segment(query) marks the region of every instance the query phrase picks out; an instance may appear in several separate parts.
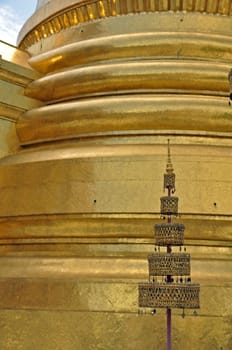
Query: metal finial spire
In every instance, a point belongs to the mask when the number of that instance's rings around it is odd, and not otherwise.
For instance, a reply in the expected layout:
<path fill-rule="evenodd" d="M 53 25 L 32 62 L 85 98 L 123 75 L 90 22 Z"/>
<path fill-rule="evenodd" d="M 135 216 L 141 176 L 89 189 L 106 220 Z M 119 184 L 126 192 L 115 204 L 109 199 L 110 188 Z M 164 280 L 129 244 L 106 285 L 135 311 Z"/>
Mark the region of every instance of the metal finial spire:
<path fill-rule="evenodd" d="M 164 175 L 164 190 L 167 189 L 170 191 L 175 192 L 175 175 L 174 170 L 171 159 L 170 145 L 170 141 L 168 138 L 168 157 L 166 167 L 166 172 Z"/>
<path fill-rule="evenodd" d="M 173 196 L 175 189 L 175 175 L 171 160 L 170 149 L 170 143 L 168 139 L 168 153 L 167 170 L 164 176 L 164 189 L 168 191 L 167 195 L 160 198 L 161 204 L 160 211 L 162 219 L 166 219 L 166 223 L 155 224 L 155 245 L 158 246 L 158 253 L 155 247 L 155 253 L 148 255 L 149 275 L 149 283 L 139 283 L 138 287 L 139 291 L 139 307 L 148 308 L 153 309 L 152 314 L 155 314 L 155 308 L 166 308 L 167 318 L 167 350 L 172 350 L 172 327 L 171 323 L 172 315 L 172 308 L 192 309 L 200 307 L 199 297 L 200 291 L 200 285 L 191 283 L 190 270 L 190 255 L 185 252 L 176 253 L 172 251 L 172 246 L 183 246 L 184 242 L 184 225 L 178 223 L 172 222 L 172 218 L 177 216 L 178 212 L 178 197 Z M 166 252 L 160 251 L 159 247 L 166 247 Z"/>
<path fill-rule="evenodd" d="M 171 160 L 170 144 L 170 140 L 168 138 L 168 156 L 166 168 L 167 173 L 173 173 L 174 170 L 173 167 Z"/>

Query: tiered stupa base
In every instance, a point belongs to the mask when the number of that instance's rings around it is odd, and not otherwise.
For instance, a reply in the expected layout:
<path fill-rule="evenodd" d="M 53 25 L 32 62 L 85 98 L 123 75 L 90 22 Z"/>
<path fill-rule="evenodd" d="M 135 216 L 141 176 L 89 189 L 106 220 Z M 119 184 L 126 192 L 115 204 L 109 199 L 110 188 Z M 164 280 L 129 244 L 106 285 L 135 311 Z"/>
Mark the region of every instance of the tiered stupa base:
<path fill-rule="evenodd" d="M 1 261 L 0 277 L 2 334 L 0 338 L 0 348 L 6 350 L 32 349 L 95 349 L 162 349 L 165 320 L 166 315 L 161 311 L 151 323 L 151 315 L 137 317 L 137 281 L 147 279 L 147 255 L 153 247 L 153 224 L 159 222 L 159 207 L 153 198 L 162 194 L 162 183 L 160 177 L 166 152 L 166 140 L 170 138 L 178 176 L 181 220 L 187 227 L 185 240 L 192 257 L 192 278 L 201 284 L 201 312 L 196 318 L 192 313 L 183 321 L 178 311 L 174 312 L 174 330 L 179 348 L 198 349 L 231 348 L 231 225 L 232 122 L 227 96 L 227 72 L 231 64 L 231 17 L 226 13 L 222 15 L 184 12 L 146 12 L 132 13 L 83 22 L 58 31 L 35 42 L 29 42 L 27 48 L 32 55 L 31 64 L 42 73 L 43 79 L 35 81 L 27 90 L 27 94 L 43 100 L 48 106 L 29 112 L 20 119 L 17 130 L 22 148 L 17 154 L 1 160 L 0 173 L 1 199 L 0 203 Z M 52 0 L 29 20 L 22 33 L 21 38 L 35 29 L 47 17 L 58 13 L 63 2 Z M 194 190 L 185 195 L 190 183 Z M 64 1 L 67 6 L 75 1 Z"/>

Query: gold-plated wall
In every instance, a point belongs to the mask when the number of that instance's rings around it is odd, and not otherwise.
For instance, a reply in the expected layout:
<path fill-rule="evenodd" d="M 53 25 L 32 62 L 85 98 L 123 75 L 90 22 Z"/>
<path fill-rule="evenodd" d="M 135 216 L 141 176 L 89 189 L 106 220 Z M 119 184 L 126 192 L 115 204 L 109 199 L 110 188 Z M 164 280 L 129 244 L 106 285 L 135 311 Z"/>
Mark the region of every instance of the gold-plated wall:
<path fill-rule="evenodd" d="M 0 158 L 13 153 L 19 148 L 19 142 L 16 133 L 16 129 L 15 125 L 20 115 L 25 111 L 34 107 L 34 108 L 42 104 L 37 101 L 37 99 L 33 99 L 25 96 L 24 91 L 25 87 L 34 79 L 40 76 L 32 70 L 28 64 L 29 55 L 25 52 L 18 49 L 17 48 L 0 41 L 0 120 Z"/>
<path fill-rule="evenodd" d="M 48 2 L 42 9 L 37 11 L 33 17 L 34 28 L 28 33 L 29 24 L 23 28 L 19 36 L 20 44 L 22 48 L 27 48 L 39 41 L 63 30 L 87 22 L 122 15 L 134 14 L 146 12 L 161 12 L 165 11 L 198 12 L 206 14 L 221 15 L 231 16 L 232 9 L 230 0 L 201 0 L 197 1 L 193 0 L 135 0 L 88 0 L 84 2 L 80 1 L 73 1 L 67 0 L 58 5 L 55 1 Z M 43 17 L 46 12 L 47 18 Z"/>
<path fill-rule="evenodd" d="M 165 314 L 161 312 L 154 316 L 137 314 L 137 281 L 147 279 L 147 254 L 151 252 L 154 240 L 153 225 L 160 222 L 159 199 L 162 194 L 162 179 L 165 168 L 167 138 L 170 139 L 177 178 L 177 192 L 181 200 L 179 204 L 181 220 L 186 226 L 185 242 L 192 257 L 192 279 L 201 283 L 201 308 L 196 316 L 191 312 L 184 319 L 178 314 L 174 315 L 173 350 L 192 349 L 230 349 L 232 345 L 231 330 L 231 253 L 232 219 L 231 202 L 232 111 L 228 104 L 228 87 L 227 74 L 232 62 L 231 39 L 231 5 L 229 1 L 66 1 L 61 2 L 53 0 L 40 7 L 24 26 L 19 36 L 20 45 L 32 56 L 27 60 L 34 71 L 24 91 L 27 98 L 16 91 L 16 107 L 25 102 L 25 113 L 19 115 L 16 121 L 18 148 L 9 151 L 10 155 L 0 160 L 0 186 L 1 190 L 0 213 L 0 317 L 4 331 L 0 339 L 0 349 L 24 349 L 87 349 L 165 349 Z M 13 76 L 18 78 L 19 66 Z M 13 85 L 18 92 L 16 79 Z"/>

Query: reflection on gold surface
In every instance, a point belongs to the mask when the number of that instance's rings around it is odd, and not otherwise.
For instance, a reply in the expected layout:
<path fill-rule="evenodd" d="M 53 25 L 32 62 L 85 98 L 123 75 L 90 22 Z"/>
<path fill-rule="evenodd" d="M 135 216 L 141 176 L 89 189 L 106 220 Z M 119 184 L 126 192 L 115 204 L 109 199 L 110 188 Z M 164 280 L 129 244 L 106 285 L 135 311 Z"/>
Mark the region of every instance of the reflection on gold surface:
<path fill-rule="evenodd" d="M 25 52 L 21 50 L 16 47 L 5 42 L 0 40 L 0 54 L 2 59 L 6 60 L 24 67 L 29 68 L 30 68 L 28 61 L 29 55 Z"/>
<path fill-rule="evenodd" d="M 101 132 L 135 130 L 170 130 L 174 122 L 176 130 L 183 130 L 232 132 L 232 121 L 226 98 L 195 96 L 183 96 L 178 97 L 170 95 L 165 96 L 159 95 L 155 97 L 147 94 L 148 95 L 140 95 L 98 98 L 57 104 L 36 109 L 26 112 L 17 125 L 17 129 L 20 140 L 22 144 L 33 143 L 51 140 L 73 138 L 79 136 L 90 136 L 97 132 Z M 188 122 L 186 125 L 186 112 L 188 115 Z"/>
<path fill-rule="evenodd" d="M 127 1 L 111 0 L 82 1 L 78 0 L 51 0 L 39 8 L 24 26 L 19 36 L 21 43 L 30 53 L 30 65 L 42 75 L 32 70 L 25 77 L 18 66 L 2 60 L 3 94 L 6 103 L 0 109 L 6 121 L 13 114 L 20 145 L 8 150 L 11 154 L 0 160 L 0 186 L 1 190 L 0 213 L 0 314 L 2 333 L 0 339 L 0 349 L 9 350 L 33 349 L 56 350 L 81 350 L 164 349 L 165 343 L 164 314 L 137 316 L 137 281 L 147 275 L 146 257 L 153 243 L 153 225 L 160 222 L 158 198 L 162 195 L 162 175 L 165 167 L 167 138 L 170 138 L 178 176 L 177 195 L 181 197 L 180 206 L 181 219 L 186 227 L 186 245 L 192 256 L 194 276 L 202 285 L 201 310 L 197 317 L 192 313 L 183 320 L 178 313 L 174 315 L 174 350 L 194 350 L 231 349 L 231 261 L 232 213 L 231 209 L 232 137 L 232 116 L 227 97 L 228 90 L 227 73 L 232 61 L 231 16 L 230 2 L 226 0 Z M 13 135 L 6 127 L 0 134 L 0 145 L 4 138 L 12 145 Z M 41 99 L 47 105 L 43 106 L 36 99 Z M 21 104 L 28 113 L 22 114 Z"/>
<path fill-rule="evenodd" d="M 216 63 L 176 60 L 171 61 L 167 60 L 163 62 L 156 61 L 150 62 L 143 60 L 136 62 L 119 62 L 83 67 L 77 67 L 48 75 L 31 83 L 26 89 L 26 95 L 32 97 L 45 101 L 58 100 L 63 100 L 80 95 L 81 97 L 88 96 L 92 94 L 107 94 L 128 92 L 132 93 L 153 91 L 154 93 L 159 92 L 163 89 L 166 93 L 171 91 L 176 92 L 181 90 L 185 93 L 215 94 L 216 92 L 227 96 L 228 92 L 228 83 L 226 77 L 230 64 L 220 64 Z M 52 58 L 51 63 L 55 65 L 60 63 L 63 58 L 61 55 Z"/>
<path fill-rule="evenodd" d="M 107 17 L 122 15 L 133 13 L 163 11 L 185 11 L 224 15 L 230 16 L 232 10 L 230 0 L 221 1 L 215 0 L 203 0 L 197 1 L 193 0 L 176 2 L 172 1 L 155 0 L 151 1 L 142 0 L 137 3 L 137 1 L 125 0 L 114 0 L 116 1 L 108 0 L 91 0 L 84 4 L 78 4 L 70 8 L 59 11 L 55 18 L 46 19 L 44 23 L 40 24 L 23 38 L 20 44 L 21 48 L 25 49 L 38 41 L 62 30 L 69 28 L 70 26 L 89 21 Z"/>
<path fill-rule="evenodd" d="M 42 73 L 47 73 L 77 65 L 100 63 L 115 60 L 124 60 L 139 61 L 143 59 L 155 56 L 159 63 L 165 63 L 161 58 L 163 54 L 165 61 L 176 60 L 186 64 L 183 60 L 191 58 L 201 62 L 194 62 L 201 65 L 206 59 L 207 64 L 220 63 L 229 64 L 232 59 L 232 51 L 231 49 L 232 41 L 230 36 L 214 34 L 173 32 L 153 32 L 155 33 L 147 32 L 145 33 L 133 33 L 109 35 L 63 45 L 47 52 L 40 52 L 29 60 L 31 66 Z M 218 60 L 214 60 L 217 53 Z M 119 21 L 119 26 L 123 25 Z M 178 58 L 178 53 L 182 54 Z M 151 28 L 144 27 L 148 30 Z"/>

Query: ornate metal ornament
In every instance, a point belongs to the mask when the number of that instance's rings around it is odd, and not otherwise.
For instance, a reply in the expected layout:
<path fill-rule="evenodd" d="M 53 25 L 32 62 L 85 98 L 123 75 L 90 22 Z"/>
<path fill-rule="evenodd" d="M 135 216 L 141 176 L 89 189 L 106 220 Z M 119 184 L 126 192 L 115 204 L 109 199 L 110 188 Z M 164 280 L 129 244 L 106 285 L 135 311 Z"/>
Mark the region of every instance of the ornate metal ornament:
<path fill-rule="evenodd" d="M 172 246 L 182 246 L 184 243 L 184 232 L 185 228 L 183 224 L 176 223 L 172 223 L 172 216 L 176 217 L 178 213 L 178 197 L 173 196 L 175 189 L 175 176 L 171 160 L 170 151 L 170 146 L 168 141 L 168 157 L 166 169 L 166 174 L 164 174 L 164 189 L 168 190 L 168 195 L 160 198 L 161 202 L 161 216 L 167 218 L 167 222 L 162 224 L 155 224 L 155 243 L 158 247 L 163 246 L 167 248 L 166 252 L 158 252 L 148 255 L 149 277 L 150 283 L 139 283 L 138 288 L 138 301 L 139 307 L 148 308 L 167 308 L 167 349 L 171 350 L 171 308 L 196 309 L 200 307 L 200 302 L 199 298 L 200 292 L 200 284 L 191 284 L 190 269 L 190 254 L 184 253 L 176 253 L 172 252 Z"/>
<path fill-rule="evenodd" d="M 166 215 L 177 215 L 178 213 L 178 197 L 173 197 L 165 196 L 160 198 L 161 202 L 161 214 Z"/>
<path fill-rule="evenodd" d="M 148 255 L 149 271 L 149 276 L 165 276 L 170 275 L 181 276 L 190 276 L 190 254 L 184 253 L 155 253 Z"/>
<path fill-rule="evenodd" d="M 164 189 L 169 188 L 173 189 L 174 191 L 175 187 L 175 174 L 173 173 L 166 173 L 168 174 L 164 174 Z"/>
<path fill-rule="evenodd" d="M 199 284 L 191 284 L 169 283 L 140 283 L 139 286 L 139 303 L 141 307 L 156 308 L 183 308 L 194 309 L 199 308 L 199 291 L 200 287 Z"/>
<path fill-rule="evenodd" d="M 156 245 L 161 246 L 165 246 L 169 245 L 174 246 L 180 246 L 184 244 L 184 233 L 185 227 L 183 224 L 175 223 L 167 223 L 165 224 L 159 224 L 155 225 L 155 239 Z"/>

